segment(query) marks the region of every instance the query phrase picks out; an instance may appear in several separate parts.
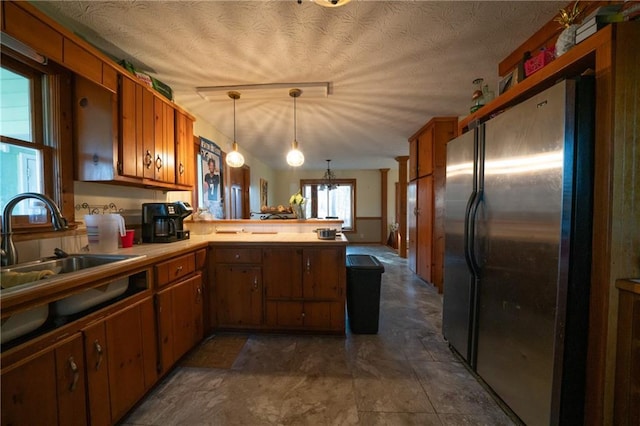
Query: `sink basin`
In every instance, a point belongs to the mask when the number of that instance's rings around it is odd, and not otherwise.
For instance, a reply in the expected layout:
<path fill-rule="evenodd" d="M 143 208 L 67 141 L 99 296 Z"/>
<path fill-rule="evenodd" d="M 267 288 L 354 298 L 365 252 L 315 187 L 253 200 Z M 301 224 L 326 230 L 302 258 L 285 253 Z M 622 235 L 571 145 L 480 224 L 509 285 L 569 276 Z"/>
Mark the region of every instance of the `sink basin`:
<path fill-rule="evenodd" d="M 82 254 L 74 254 L 64 258 L 45 258 L 40 260 L 9 266 L 0 270 L 2 279 L 0 283 L 4 289 L 33 282 L 54 275 L 71 273 L 117 262 L 121 262 L 138 258 L 143 256 L 135 255 Z"/>
<path fill-rule="evenodd" d="M 119 296 L 127 290 L 129 282 L 128 276 L 106 284 L 102 286 L 85 290 L 77 294 L 72 295 L 52 303 L 52 311 L 57 316 L 61 316 L 72 315 Z"/>
<path fill-rule="evenodd" d="M 2 321 L 0 328 L 0 343 L 3 344 L 37 329 L 44 324 L 48 317 L 49 313 L 49 305 L 45 304 L 14 314 Z"/>

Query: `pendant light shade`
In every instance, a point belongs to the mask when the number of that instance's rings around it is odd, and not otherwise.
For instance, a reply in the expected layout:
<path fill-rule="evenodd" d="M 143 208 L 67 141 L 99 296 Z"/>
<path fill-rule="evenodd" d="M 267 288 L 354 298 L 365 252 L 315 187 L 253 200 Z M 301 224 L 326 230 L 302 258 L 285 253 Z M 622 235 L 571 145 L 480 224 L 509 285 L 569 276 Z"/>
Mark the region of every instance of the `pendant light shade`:
<path fill-rule="evenodd" d="M 294 138 L 291 149 L 287 155 L 287 162 L 290 166 L 295 167 L 301 166 L 304 162 L 304 156 L 299 149 L 296 134 L 296 124 L 297 119 L 296 114 L 296 98 L 300 96 L 302 92 L 300 89 L 291 89 L 289 94 L 294 100 Z"/>
<path fill-rule="evenodd" d="M 243 166 L 245 161 L 243 156 L 238 150 L 238 145 L 236 141 L 236 100 L 240 98 L 240 93 L 235 91 L 229 91 L 228 95 L 233 101 L 233 106 L 234 118 L 233 116 L 234 127 L 233 150 L 227 154 L 226 159 L 226 163 L 231 167 L 237 168 Z"/>

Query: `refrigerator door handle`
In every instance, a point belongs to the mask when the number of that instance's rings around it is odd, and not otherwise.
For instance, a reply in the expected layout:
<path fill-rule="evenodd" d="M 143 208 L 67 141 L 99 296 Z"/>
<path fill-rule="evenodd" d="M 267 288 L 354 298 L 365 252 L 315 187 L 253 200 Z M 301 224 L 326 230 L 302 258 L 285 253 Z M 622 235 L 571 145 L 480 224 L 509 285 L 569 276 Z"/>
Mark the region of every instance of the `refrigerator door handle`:
<path fill-rule="evenodd" d="M 465 226 L 467 230 L 465 234 L 465 244 L 467 263 L 470 269 L 475 276 L 479 278 L 481 269 L 476 257 L 475 244 L 476 229 L 475 228 L 477 212 L 483 197 L 483 191 L 480 190 L 474 193 L 473 202 L 472 202 L 468 212 L 468 218 Z"/>
<path fill-rule="evenodd" d="M 471 194 L 468 201 L 467 206 L 465 210 L 464 233 L 464 240 L 463 244 L 465 261 L 469 270 L 473 272 L 473 262 L 471 258 L 472 254 L 473 236 L 474 229 L 473 223 L 473 219 L 472 210 L 478 193 L 474 190 Z"/>

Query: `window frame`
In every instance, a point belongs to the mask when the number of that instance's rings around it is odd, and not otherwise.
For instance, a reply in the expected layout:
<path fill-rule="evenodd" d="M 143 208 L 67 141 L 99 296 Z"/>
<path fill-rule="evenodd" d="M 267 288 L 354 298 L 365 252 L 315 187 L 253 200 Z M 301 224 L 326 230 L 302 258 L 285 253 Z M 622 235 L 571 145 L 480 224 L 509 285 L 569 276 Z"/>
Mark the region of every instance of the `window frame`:
<path fill-rule="evenodd" d="M 357 179 L 350 179 L 342 178 L 340 179 L 334 179 L 333 182 L 338 185 L 350 185 L 351 189 L 351 205 L 352 227 L 343 229 L 344 232 L 349 233 L 353 233 L 357 232 L 356 219 L 357 215 L 356 214 Z M 300 189 L 307 185 L 312 186 L 312 205 L 311 217 L 317 217 L 317 209 L 318 205 L 317 196 L 318 193 L 317 188 L 326 182 L 322 179 L 300 179 Z"/>
<path fill-rule="evenodd" d="M 5 143 L 39 150 L 42 159 L 43 193 L 53 199 L 60 208 L 62 213 L 73 229 L 75 218 L 73 184 L 74 156 L 62 153 L 73 153 L 72 90 L 73 73 L 51 61 L 44 65 L 35 62 L 2 46 L 0 60 L 6 69 L 30 79 L 32 84 L 31 100 L 32 128 L 33 141 L 31 142 L 0 135 L 0 140 Z M 12 232 L 42 232 L 49 231 L 52 225 L 50 212 L 47 208 L 47 222 L 40 224 L 30 223 L 27 215 L 12 215 Z"/>

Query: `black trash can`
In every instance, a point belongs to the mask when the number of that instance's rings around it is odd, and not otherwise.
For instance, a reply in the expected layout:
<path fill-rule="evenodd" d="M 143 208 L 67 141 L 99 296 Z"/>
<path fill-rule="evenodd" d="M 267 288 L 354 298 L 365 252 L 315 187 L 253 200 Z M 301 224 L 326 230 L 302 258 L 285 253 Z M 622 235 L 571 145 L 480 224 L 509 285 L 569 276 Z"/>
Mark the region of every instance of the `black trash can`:
<path fill-rule="evenodd" d="M 347 309 L 350 327 L 353 333 L 362 334 L 376 334 L 378 331 L 380 298 L 381 278 L 381 274 L 384 273 L 384 266 L 380 263 L 376 257 L 369 255 L 352 254 L 346 256 L 347 282 Z"/>

